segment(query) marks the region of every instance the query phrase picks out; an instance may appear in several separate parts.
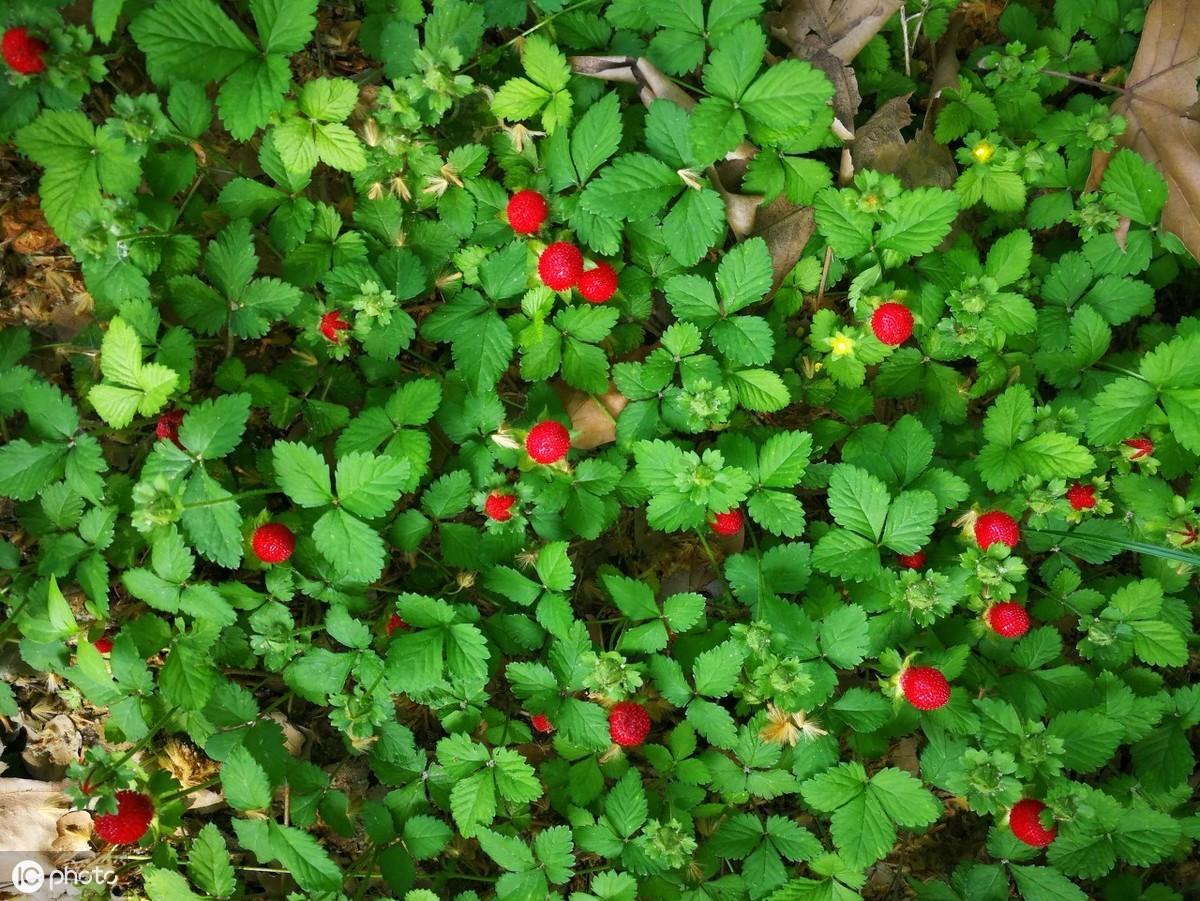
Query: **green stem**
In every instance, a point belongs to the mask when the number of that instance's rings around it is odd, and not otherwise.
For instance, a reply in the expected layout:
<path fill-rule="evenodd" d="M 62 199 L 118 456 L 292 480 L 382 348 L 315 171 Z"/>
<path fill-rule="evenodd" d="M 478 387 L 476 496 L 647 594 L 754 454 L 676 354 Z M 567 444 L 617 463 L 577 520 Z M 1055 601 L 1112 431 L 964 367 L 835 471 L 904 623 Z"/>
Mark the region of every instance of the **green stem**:
<path fill-rule="evenodd" d="M 226 497 L 190 503 L 183 505 L 183 510 L 189 510 L 226 503 L 249 497 L 262 496 L 277 493 L 277 489 L 270 489 L 265 488 L 243 491 Z"/>
<path fill-rule="evenodd" d="M 562 15 L 576 10 L 598 4 L 601 0 L 580 0 L 580 1 L 547 16 L 531 27 L 508 41 L 498 46 L 495 50 L 504 50 L 521 40 L 538 31 L 549 24 Z M 460 71 L 465 72 L 470 71 L 480 64 L 478 58 Z"/>

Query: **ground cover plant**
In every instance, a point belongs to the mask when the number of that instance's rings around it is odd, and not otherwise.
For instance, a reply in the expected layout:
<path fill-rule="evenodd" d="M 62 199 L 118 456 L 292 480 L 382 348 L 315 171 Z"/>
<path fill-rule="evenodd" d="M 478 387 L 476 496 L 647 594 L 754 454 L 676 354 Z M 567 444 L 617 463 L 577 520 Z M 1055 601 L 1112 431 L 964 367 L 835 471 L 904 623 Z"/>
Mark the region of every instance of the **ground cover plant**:
<path fill-rule="evenodd" d="M 578 0 L 92 0 L 0 0 L 0 214 L 5 240 L 0 296 L 0 844 L 56 866 L 73 857 L 112 871 L 123 897 L 489 899 L 844 899 L 1178 901 L 1199 896 L 1196 736 L 1200 713 L 1195 624 L 1200 528 L 1200 321 L 1193 313 L 1200 237 L 1200 11 L 1184 0 Z"/>

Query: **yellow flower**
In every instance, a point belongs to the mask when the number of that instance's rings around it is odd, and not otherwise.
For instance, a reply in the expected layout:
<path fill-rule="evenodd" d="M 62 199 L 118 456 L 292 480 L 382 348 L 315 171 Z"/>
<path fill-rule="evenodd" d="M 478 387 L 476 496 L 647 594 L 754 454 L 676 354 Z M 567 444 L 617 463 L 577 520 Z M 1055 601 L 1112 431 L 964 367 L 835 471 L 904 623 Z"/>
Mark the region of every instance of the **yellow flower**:
<path fill-rule="evenodd" d="M 852 353 L 854 349 L 855 343 L 852 339 L 841 332 L 837 332 L 830 340 L 830 344 L 833 356 L 836 358 L 846 356 Z"/>
<path fill-rule="evenodd" d="M 995 151 L 995 146 L 988 141 L 984 140 L 975 144 L 971 151 L 972 157 L 979 163 L 986 163 L 990 161 L 994 155 Z"/>

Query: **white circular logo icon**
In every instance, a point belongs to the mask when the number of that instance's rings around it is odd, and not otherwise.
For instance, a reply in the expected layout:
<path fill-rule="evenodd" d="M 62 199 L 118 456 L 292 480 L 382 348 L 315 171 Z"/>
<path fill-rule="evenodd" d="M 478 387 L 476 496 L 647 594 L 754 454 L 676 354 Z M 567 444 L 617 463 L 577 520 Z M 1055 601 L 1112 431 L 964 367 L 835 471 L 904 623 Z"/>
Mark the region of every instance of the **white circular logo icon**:
<path fill-rule="evenodd" d="M 11 875 L 11 881 L 16 891 L 25 894 L 31 894 L 39 890 L 45 882 L 45 873 L 40 863 L 32 860 L 25 860 L 17 863 L 13 868 Z"/>

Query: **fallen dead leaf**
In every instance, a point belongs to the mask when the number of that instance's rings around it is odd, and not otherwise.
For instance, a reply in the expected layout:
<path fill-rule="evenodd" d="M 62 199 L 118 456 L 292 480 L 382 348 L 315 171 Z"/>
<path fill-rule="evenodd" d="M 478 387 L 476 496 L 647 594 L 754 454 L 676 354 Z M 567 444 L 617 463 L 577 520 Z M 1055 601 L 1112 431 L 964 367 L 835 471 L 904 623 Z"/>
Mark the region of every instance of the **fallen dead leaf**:
<path fill-rule="evenodd" d="M 26 747 L 22 752 L 22 757 L 33 776 L 43 779 L 57 779 L 64 775 L 67 767 L 82 755 L 83 737 L 73 720 L 65 714 L 56 715 L 37 732 L 28 724 L 29 737 Z"/>
<path fill-rule="evenodd" d="M 23 853 L 42 864 L 46 869 L 53 869 L 67 861 L 90 855 L 91 817 L 86 811 L 72 811 L 70 799 L 62 790 L 62 783 L 0 777 L 0 849 Z"/>
<path fill-rule="evenodd" d="M 1123 96 L 1112 105 L 1112 113 L 1127 118 L 1126 132 L 1117 139 L 1119 145 L 1134 150 L 1156 166 L 1163 173 L 1169 191 L 1161 226 L 1178 236 L 1194 257 L 1200 258 L 1200 122 L 1190 117 L 1190 112 L 1200 101 L 1196 78 L 1200 77 L 1200 5 L 1190 0 L 1154 0 L 1147 13 L 1145 24 Z M 1098 187 L 1112 154 L 1095 152 L 1088 181 L 1088 190 Z"/>
<path fill-rule="evenodd" d="M 851 62 L 902 4 L 904 0 L 794 0 L 773 17 L 772 26 L 781 31 L 794 46 L 812 40 L 819 41 L 819 45 L 846 63 Z"/>
<path fill-rule="evenodd" d="M 604 395 L 595 396 L 578 390 L 558 381 L 554 386 L 562 402 L 565 411 L 572 421 L 572 445 L 585 450 L 614 442 L 616 438 L 616 419 L 629 400 L 612 385 Z"/>

